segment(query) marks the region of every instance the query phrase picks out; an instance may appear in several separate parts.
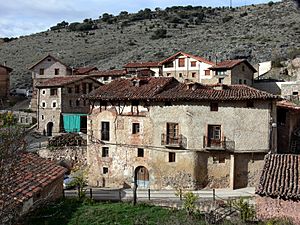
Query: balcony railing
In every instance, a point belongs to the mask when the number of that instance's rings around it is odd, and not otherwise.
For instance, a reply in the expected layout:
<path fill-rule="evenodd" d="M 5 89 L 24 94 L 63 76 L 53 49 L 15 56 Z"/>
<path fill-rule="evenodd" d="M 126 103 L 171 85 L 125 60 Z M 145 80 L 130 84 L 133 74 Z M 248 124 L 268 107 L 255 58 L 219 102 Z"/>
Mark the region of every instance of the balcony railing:
<path fill-rule="evenodd" d="M 226 151 L 224 150 L 230 151 L 234 151 L 235 149 L 235 142 L 231 140 L 230 140 L 225 137 L 222 139 L 213 139 L 206 136 L 203 136 L 203 148 L 207 150 L 221 150 Z"/>
<path fill-rule="evenodd" d="M 161 137 L 161 145 L 163 145 L 170 148 L 186 148 L 187 144 L 187 139 L 183 135 L 179 135 L 175 137 L 174 136 L 170 136 L 167 134 L 162 134 Z"/>

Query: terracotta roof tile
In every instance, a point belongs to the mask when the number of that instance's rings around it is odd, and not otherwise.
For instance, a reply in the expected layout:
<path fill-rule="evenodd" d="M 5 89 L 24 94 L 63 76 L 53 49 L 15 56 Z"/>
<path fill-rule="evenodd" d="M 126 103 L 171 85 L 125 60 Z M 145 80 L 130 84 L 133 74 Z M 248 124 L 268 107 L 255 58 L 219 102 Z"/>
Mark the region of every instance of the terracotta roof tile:
<path fill-rule="evenodd" d="M 154 101 L 183 100 L 193 100 L 197 101 L 204 100 L 239 100 L 262 99 L 276 99 L 279 97 L 268 93 L 255 89 L 245 85 L 203 85 L 198 83 L 186 84 L 178 82 L 174 77 L 152 77 L 150 78 L 118 79 L 91 92 L 87 97 L 91 99 L 108 100 L 150 100 Z"/>
<path fill-rule="evenodd" d="M 285 108 L 297 111 L 300 110 L 300 105 L 298 105 L 294 103 L 287 100 L 284 100 L 277 102 L 277 107 Z"/>
<path fill-rule="evenodd" d="M 75 68 L 75 74 L 78 75 L 87 75 L 92 72 L 95 71 L 99 70 L 96 68 L 98 67 L 78 67 L 80 68 Z"/>
<path fill-rule="evenodd" d="M 40 191 L 44 187 L 46 183 L 49 184 L 58 179 L 62 177 L 66 171 L 65 168 L 57 165 L 53 162 L 49 160 L 44 159 L 32 153 L 20 153 L 20 158 L 15 165 L 13 176 L 4 181 L 0 184 L 10 187 L 10 192 L 5 194 L 11 196 L 9 204 L 16 205 L 12 203 L 18 202 L 20 203 L 28 199 L 36 193 Z M 1 202 L 1 195 L 0 200 Z"/>
<path fill-rule="evenodd" d="M 122 76 L 126 75 L 126 70 L 122 70 L 124 69 L 120 70 L 113 70 L 99 71 L 95 71 L 91 72 L 89 76 L 92 77 L 97 77 L 112 76 Z"/>
<path fill-rule="evenodd" d="M 245 59 L 238 59 L 236 60 L 228 60 L 217 63 L 217 64 L 210 68 L 208 68 L 212 70 L 221 69 L 231 69 L 236 66 L 240 64 L 241 63 L 246 63 L 251 69 L 252 70 L 255 72 L 256 72 L 256 69 Z"/>
<path fill-rule="evenodd" d="M 130 62 L 123 66 L 125 68 L 140 68 L 155 67 L 161 67 L 161 66 L 160 62 Z"/>
<path fill-rule="evenodd" d="M 214 65 L 215 63 L 204 58 L 199 56 L 197 56 L 190 54 L 182 52 L 177 52 L 177 53 L 164 60 L 160 62 L 160 64 L 164 64 L 168 62 L 173 61 L 177 56 L 182 55 L 192 58 L 193 58 L 201 62 L 208 63 L 206 64 Z"/>
<path fill-rule="evenodd" d="M 78 76 L 73 76 L 57 77 L 51 78 L 44 81 L 40 82 L 37 84 L 36 85 L 37 88 L 50 87 L 59 87 L 63 86 L 76 82 L 81 81 L 86 79 L 90 79 L 100 84 L 101 84 L 100 82 L 96 80 L 91 77 L 86 76 L 82 76 L 76 75 Z"/>
<path fill-rule="evenodd" d="M 300 200 L 300 155 L 284 154 L 268 154 L 265 158 L 265 162 L 258 187 L 256 189 L 256 193 L 262 196 L 267 196 L 276 198 L 279 197 L 285 199 L 295 199 Z"/>

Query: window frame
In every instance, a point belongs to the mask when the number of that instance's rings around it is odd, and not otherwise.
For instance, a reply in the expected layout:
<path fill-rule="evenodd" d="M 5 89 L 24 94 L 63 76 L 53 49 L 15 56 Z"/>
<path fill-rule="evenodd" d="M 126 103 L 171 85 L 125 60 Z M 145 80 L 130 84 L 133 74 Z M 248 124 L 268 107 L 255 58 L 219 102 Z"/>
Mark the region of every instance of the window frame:
<path fill-rule="evenodd" d="M 214 112 L 218 112 L 219 107 L 219 103 L 217 102 L 210 102 L 210 111 Z"/>
<path fill-rule="evenodd" d="M 138 122 L 133 122 L 132 125 L 132 134 L 140 134 L 140 123 Z"/>
<path fill-rule="evenodd" d="M 102 157 L 106 158 L 109 157 L 109 147 L 105 146 L 103 147 L 102 148 L 102 155 L 101 153 Z"/>
<path fill-rule="evenodd" d="M 144 157 L 144 154 L 145 152 L 143 148 L 138 148 L 137 151 L 137 157 L 142 158 Z"/>
<path fill-rule="evenodd" d="M 176 153 L 174 152 L 169 152 L 168 155 L 168 162 L 173 163 L 171 162 L 176 162 Z"/>

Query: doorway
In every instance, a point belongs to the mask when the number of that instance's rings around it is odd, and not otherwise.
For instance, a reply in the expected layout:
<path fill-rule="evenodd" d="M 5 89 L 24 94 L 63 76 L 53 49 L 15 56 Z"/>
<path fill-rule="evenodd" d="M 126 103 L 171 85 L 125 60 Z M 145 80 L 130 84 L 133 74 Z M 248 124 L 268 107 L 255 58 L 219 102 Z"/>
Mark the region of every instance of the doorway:
<path fill-rule="evenodd" d="M 53 128 L 54 125 L 53 122 L 48 122 L 47 127 L 47 136 L 52 136 Z"/>
<path fill-rule="evenodd" d="M 149 186 L 149 172 L 147 168 L 142 166 L 140 166 L 135 169 L 135 183 L 139 186 L 137 187 L 144 188 L 148 188 Z"/>

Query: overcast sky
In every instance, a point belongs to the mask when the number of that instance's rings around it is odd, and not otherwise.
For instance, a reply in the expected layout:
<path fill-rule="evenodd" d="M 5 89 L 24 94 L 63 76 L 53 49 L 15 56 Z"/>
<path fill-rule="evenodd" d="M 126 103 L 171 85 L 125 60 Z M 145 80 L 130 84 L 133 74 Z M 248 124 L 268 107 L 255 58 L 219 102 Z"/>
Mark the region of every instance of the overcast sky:
<path fill-rule="evenodd" d="M 86 18 L 91 18 L 96 19 L 105 12 L 106 12 L 116 15 L 121 11 L 136 12 L 141 9 L 148 8 L 153 9 L 157 7 L 163 8 L 176 5 L 194 5 L 210 6 L 214 7 L 219 6 L 229 6 L 231 0 L 149 0 L 78 0 L 0 0 L 1 5 L 0 10 L 0 37 L 10 37 L 30 34 L 46 30 L 50 27 L 64 20 L 68 22 L 72 22 L 81 21 Z M 233 6 L 238 6 L 262 3 L 266 3 L 270 0 L 232 0 Z"/>

